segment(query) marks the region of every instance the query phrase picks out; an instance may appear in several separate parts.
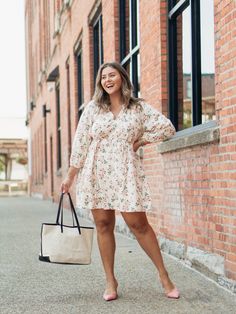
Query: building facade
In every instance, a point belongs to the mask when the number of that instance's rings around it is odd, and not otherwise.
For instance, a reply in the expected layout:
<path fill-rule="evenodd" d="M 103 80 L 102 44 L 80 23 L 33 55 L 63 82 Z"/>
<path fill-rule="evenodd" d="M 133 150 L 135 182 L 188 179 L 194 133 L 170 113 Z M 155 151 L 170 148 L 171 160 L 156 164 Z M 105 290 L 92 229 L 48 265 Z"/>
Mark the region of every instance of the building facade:
<path fill-rule="evenodd" d="M 190 265 L 200 270 L 221 284 L 236 292 L 236 125 L 235 121 L 236 117 L 236 2 L 232 0 L 178 0 L 39 0 L 25 0 L 25 13 L 27 64 L 27 97 L 28 101 L 27 122 L 30 130 L 31 194 L 58 201 L 60 185 L 68 170 L 72 141 L 78 121 L 85 105 L 93 96 L 95 79 L 98 68 L 104 62 L 114 60 L 119 61 L 128 71 L 134 87 L 134 94 L 141 97 L 170 118 L 178 131 L 171 140 L 161 143 L 148 145 L 139 151 L 152 193 L 153 210 L 148 214 L 148 218 L 158 237 L 163 250 L 185 261 Z M 117 219 L 117 229 L 127 232 L 118 214 Z"/>
<path fill-rule="evenodd" d="M 23 139 L 4 138 L 0 138 L 0 196 L 11 195 L 21 195 L 27 193 L 28 185 L 28 180 L 27 165 L 28 161 L 27 150 L 27 140 Z"/>

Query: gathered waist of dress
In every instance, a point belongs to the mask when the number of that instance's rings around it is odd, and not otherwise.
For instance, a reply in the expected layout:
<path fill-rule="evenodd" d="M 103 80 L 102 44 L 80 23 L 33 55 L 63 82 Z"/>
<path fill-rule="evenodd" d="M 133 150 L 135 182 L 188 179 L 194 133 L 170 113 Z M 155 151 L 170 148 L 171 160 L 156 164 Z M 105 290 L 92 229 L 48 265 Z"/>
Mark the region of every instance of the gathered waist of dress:
<path fill-rule="evenodd" d="M 124 138 L 114 137 L 106 137 L 104 138 L 94 138 L 92 139 L 92 143 L 98 143 L 111 144 L 111 143 L 115 144 L 115 143 L 119 144 L 132 145 L 132 142 L 131 142 Z"/>
<path fill-rule="evenodd" d="M 100 150 L 101 152 L 101 150 L 107 153 L 111 152 L 112 153 L 118 149 L 121 150 L 132 150 L 133 148 L 133 143 L 132 143 L 126 140 L 128 139 L 114 138 L 101 138 L 97 139 L 93 139 L 90 146 Z"/>

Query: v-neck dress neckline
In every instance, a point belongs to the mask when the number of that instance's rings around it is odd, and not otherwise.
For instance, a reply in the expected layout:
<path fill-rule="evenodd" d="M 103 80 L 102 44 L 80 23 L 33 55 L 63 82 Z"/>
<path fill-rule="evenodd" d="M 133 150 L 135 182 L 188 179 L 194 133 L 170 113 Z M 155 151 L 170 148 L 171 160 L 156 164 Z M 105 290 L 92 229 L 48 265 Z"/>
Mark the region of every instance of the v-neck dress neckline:
<path fill-rule="evenodd" d="M 124 106 L 122 103 L 122 105 L 119 112 L 118 112 L 116 116 L 110 109 L 109 111 L 111 114 L 113 118 L 113 120 L 117 120 L 123 111 L 124 110 Z"/>

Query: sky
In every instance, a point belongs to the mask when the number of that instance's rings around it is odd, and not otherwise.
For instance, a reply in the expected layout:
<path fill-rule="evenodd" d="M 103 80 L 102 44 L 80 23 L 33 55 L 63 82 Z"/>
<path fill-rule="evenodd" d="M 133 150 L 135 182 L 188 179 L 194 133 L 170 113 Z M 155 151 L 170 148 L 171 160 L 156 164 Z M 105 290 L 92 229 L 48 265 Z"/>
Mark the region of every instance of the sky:
<path fill-rule="evenodd" d="M 25 126 L 26 114 L 26 91 L 25 56 L 25 42 L 24 9 L 24 0 L 9 0 L 5 1 L 2 1 L 0 15 L 0 36 L 1 40 L 0 59 L 0 138 L 27 138 L 28 131 Z"/>

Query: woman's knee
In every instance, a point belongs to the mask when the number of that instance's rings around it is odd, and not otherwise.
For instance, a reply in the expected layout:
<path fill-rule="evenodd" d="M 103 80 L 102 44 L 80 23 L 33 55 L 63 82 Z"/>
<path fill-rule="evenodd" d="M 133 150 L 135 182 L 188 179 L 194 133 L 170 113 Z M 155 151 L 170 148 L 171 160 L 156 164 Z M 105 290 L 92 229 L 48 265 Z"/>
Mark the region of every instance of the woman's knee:
<path fill-rule="evenodd" d="M 105 219 L 101 219 L 97 221 L 96 222 L 96 228 L 98 233 L 101 234 L 112 232 L 114 231 L 114 223 L 112 221 Z"/>
<path fill-rule="evenodd" d="M 97 232 L 100 233 L 113 232 L 115 224 L 115 216 L 114 211 L 110 210 L 97 209 L 93 210 L 92 211 L 93 215 L 95 224 L 96 226 Z"/>
<path fill-rule="evenodd" d="M 146 214 L 142 212 L 139 212 L 135 213 L 122 213 L 122 215 L 126 223 L 132 232 L 137 235 L 140 234 L 140 235 L 144 234 L 149 230 L 150 226 L 147 219 Z"/>
<path fill-rule="evenodd" d="M 149 229 L 149 225 L 148 222 L 131 222 L 130 224 L 129 222 L 129 227 L 131 231 L 135 234 L 139 234 L 141 235 L 146 234 Z"/>

